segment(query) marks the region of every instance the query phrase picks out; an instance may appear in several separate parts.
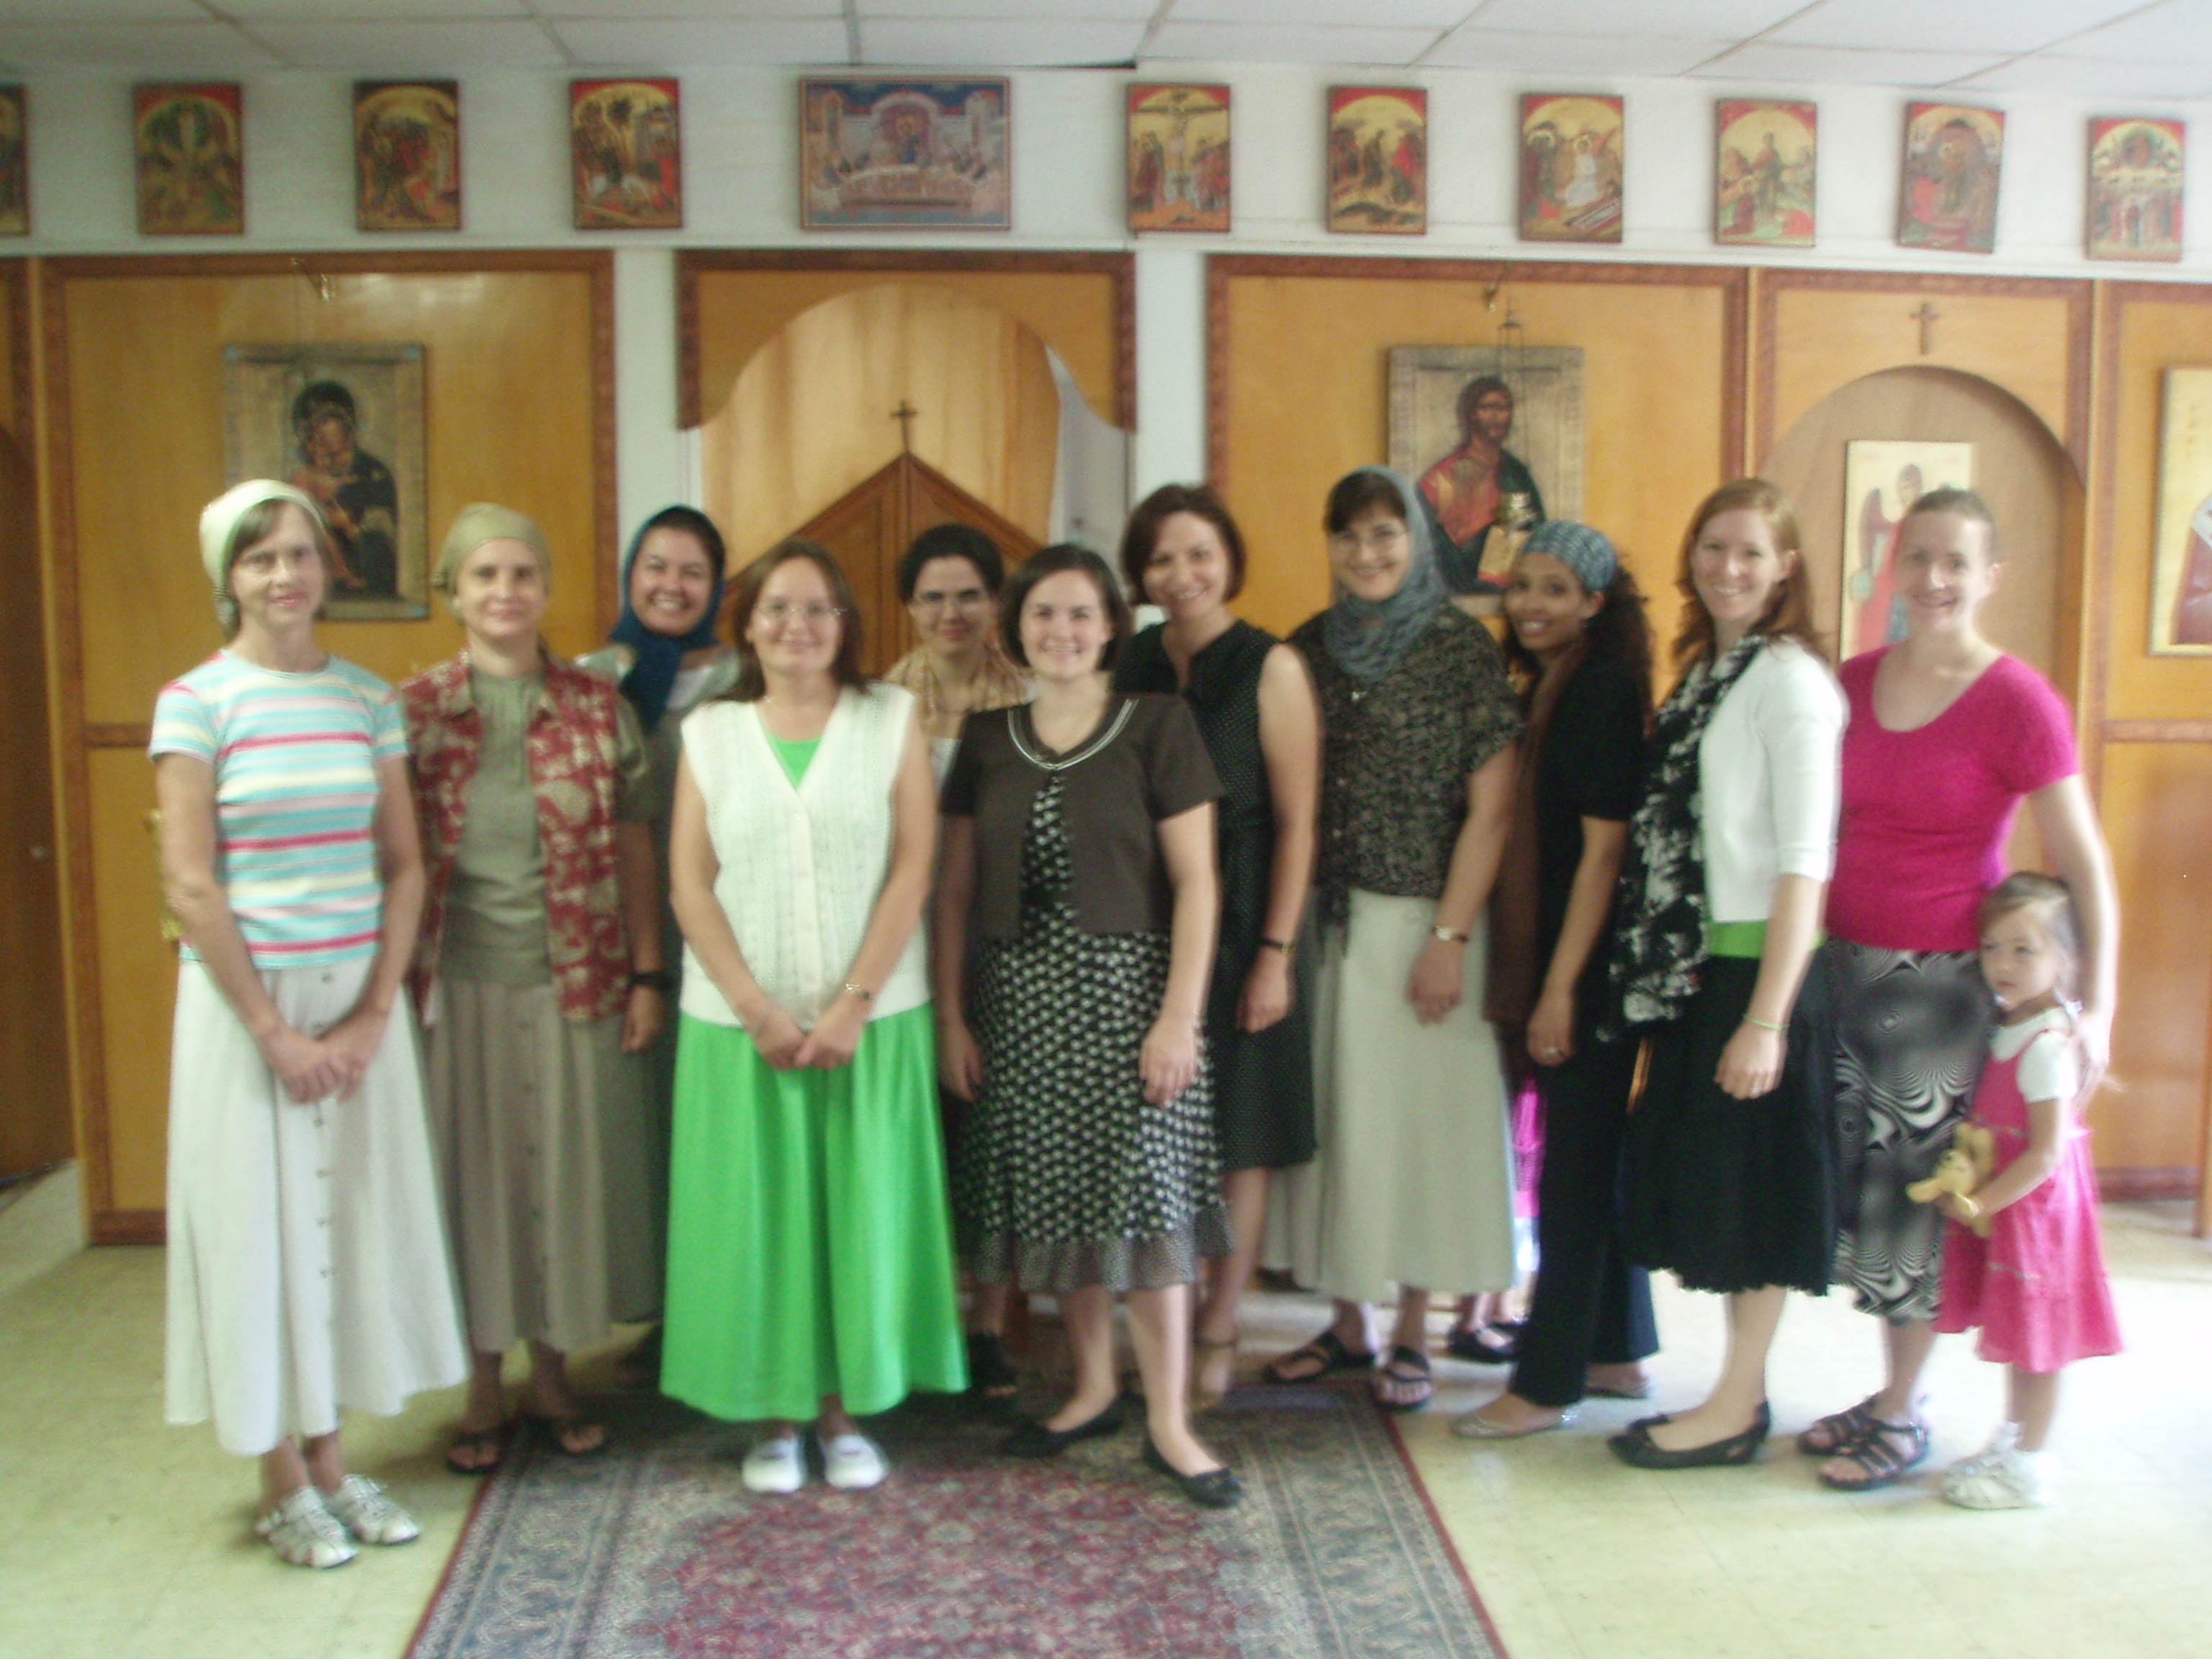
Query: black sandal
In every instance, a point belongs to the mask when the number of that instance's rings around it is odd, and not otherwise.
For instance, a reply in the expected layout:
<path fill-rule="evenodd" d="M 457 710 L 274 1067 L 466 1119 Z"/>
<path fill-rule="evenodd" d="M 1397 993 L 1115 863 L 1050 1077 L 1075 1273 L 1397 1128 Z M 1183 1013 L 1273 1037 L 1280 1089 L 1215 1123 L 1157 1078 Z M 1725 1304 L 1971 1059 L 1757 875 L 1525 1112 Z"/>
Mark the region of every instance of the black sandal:
<path fill-rule="evenodd" d="M 1298 1385 L 1316 1382 L 1335 1372 L 1346 1370 L 1365 1370 L 1372 1368 L 1377 1357 L 1375 1352 L 1349 1350 L 1331 1328 L 1300 1347 L 1277 1358 L 1263 1368 L 1262 1375 L 1268 1382 L 1285 1385 Z M 1318 1361 L 1318 1369 L 1290 1374 L 1282 1368 L 1295 1363 Z"/>
<path fill-rule="evenodd" d="M 971 1401 L 994 1407 L 1011 1404 L 1018 1392 L 1019 1376 L 1000 1336 L 994 1333 L 978 1330 L 966 1334 L 967 1367 L 969 1379 L 967 1395 Z"/>
<path fill-rule="evenodd" d="M 1875 1418 L 1858 1438 L 1835 1449 L 1830 1455 L 1858 1469 L 1863 1479 L 1840 1479 L 1824 1469 L 1816 1472 L 1823 1484 L 1835 1490 L 1855 1492 L 1873 1491 L 1892 1485 L 1929 1457 L 1931 1438 L 1927 1425 L 1916 1420 L 1899 1424 Z"/>
<path fill-rule="evenodd" d="M 1372 1389 L 1377 1404 L 1391 1411 L 1402 1412 L 1415 1410 L 1427 1404 L 1432 1397 L 1434 1385 L 1427 1354 L 1412 1347 L 1401 1345 L 1394 1346 L 1387 1361 L 1374 1375 Z M 1392 1398 L 1387 1391 L 1394 1387 L 1411 1392 L 1409 1398 Z"/>

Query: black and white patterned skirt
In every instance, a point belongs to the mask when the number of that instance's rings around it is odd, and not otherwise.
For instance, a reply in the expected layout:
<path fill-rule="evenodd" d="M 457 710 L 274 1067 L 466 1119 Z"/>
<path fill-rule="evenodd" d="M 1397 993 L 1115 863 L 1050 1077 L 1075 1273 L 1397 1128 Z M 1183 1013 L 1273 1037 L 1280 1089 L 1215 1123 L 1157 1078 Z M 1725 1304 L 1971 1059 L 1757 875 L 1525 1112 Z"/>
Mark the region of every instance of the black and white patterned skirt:
<path fill-rule="evenodd" d="M 1202 1053 L 1196 1080 L 1166 1107 L 1144 1099 L 1139 1064 L 1144 1037 L 1158 1017 L 1169 975 L 1171 942 L 1164 933 L 1094 934 L 1079 930 L 1067 897 L 1071 865 L 1057 775 L 1040 791 L 1024 836 L 1023 926 L 1018 938 L 979 940 L 972 970 L 969 1015 L 984 1062 L 985 1080 L 969 1116 L 957 1167 L 953 1194 L 960 1249 L 975 1280 L 1054 1293 L 1097 1285 L 1115 1291 L 1160 1288 L 1194 1279 L 1200 1258 L 1227 1255 L 1230 1237 L 1221 1200 L 1209 1070 Z"/>
<path fill-rule="evenodd" d="M 1935 1206 L 1911 1201 L 1905 1188 L 1931 1175 L 1966 1111 L 1988 1054 L 1993 1009 L 1974 951 L 1917 952 L 1872 947 L 1832 938 L 1821 948 L 1834 990 L 1838 1234 L 1832 1279 L 1854 1290 L 1862 1310 L 1895 1322 L 1933 1317 L 1940 1278 L 1943 1218 Z"/>

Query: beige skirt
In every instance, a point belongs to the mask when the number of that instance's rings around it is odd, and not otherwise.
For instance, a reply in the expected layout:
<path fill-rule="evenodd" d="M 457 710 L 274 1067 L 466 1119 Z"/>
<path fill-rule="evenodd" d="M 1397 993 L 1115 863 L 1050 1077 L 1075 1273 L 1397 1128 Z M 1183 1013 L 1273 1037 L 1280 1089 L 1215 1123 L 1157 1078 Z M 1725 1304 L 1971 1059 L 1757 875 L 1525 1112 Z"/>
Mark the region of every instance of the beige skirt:
<path fill-rule="evenodd" d="M 497 1353 L 527 1338 L 566 1352 L 606 1340 L 614 1318 L 641 1313 L 624 1300 L 650 1295 L 657 1252 L 635 1138 L 611 1127 L 642 1118 L 646 1081 L 641 1059 L 620 1053 L 621 1016 L 582 1022 L 562 1018 L 552 984 L 523 988 L 447 976 L 439 982 L 437 1019 L 428 1030 L 427 1065 L 432 1126 L 472 1349 Z"/>
<path fill-rule="evenodd" d="M 1271 1186 L 1267 1261 L 1289 1268 L 1300 1282 L 1348 1300 L 1382 1301 L 1405 1285 L 1446 1294 L 1506 1288 L 1515 1279 L 1512 1155 L 1502 1056 L 1492 1027 L 1480 1012 L 1486 958 L 1486 933 L 1480 925 L 1464 951 L 1463 1000 L 1441 1022 L 1422 1025 L 1406 996 L 1407 983 L 1435 920 L 1435 902 L 1352 891 L 1348 927 L 1322 933 L 1313 1016 L 1317 1152 L 1311 1163 L 1282 1172 Z"/>

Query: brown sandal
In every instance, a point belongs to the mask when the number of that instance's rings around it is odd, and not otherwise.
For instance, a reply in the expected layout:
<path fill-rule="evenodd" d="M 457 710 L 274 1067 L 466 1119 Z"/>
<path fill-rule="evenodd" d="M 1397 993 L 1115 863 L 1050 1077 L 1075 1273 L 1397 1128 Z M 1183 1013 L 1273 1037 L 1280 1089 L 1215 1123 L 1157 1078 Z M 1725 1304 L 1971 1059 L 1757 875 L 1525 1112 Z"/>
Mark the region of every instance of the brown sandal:
<path fill-rule="evenodd" d="M 1821 1417 L 1796 1437 L 1796 1449 L 1807 1455 L 1825 1457 L 1840 1455 L 1881 1421 L 1871 1409 L 1879 1395 L 1869 1396 L 1846 1410 Z"/>
<path fill-rule="evenodd" d="M 1832 1457 L 1857 1469 L 1860 1479 L 1841 1479 L 1823 1468 L 1816 1472 L 1823 1484 L 1835 1490 L 1856 1492 L 1876 1490 L 1893 1484 L 1925 1460 L 1930 1453 L 1930 1435 L 1926 1425 L 1915 1420 L 1899 1424 L 1874 1418 L 1869 1429 L 1856 1440 L 1836 1449 Z"/>

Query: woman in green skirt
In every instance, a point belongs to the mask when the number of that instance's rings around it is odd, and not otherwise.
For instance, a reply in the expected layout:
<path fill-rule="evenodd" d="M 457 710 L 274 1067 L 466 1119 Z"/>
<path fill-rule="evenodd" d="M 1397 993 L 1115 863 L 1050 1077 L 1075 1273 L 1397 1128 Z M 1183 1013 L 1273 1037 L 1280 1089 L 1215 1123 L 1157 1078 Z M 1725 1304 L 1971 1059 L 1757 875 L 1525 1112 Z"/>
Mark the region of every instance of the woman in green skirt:
<path fill-rule="evenodd" d="M 928 750 L 909 692 L 864 679 L 860 618 L 848 580 L 823 548 L 787 540 L 740 575 L 732 626 L 741 663 L 735 688 L 684 721 L 672 830 L 672 898 L 686 942 L 673 1130 L 663 1391 L 716 1417 L 765 1424 L 742 1472 L 750 1491 L 786 1494 L 804 1486 L 810 1469 L 799 1425 L 811 1421 L 830 1485 L 855 1490 L 883 1480 L 885 1460 L 854 1419 L 892 1407 L 914 1389 L 955 1391 L 966 1386 L 935 1101 L 932 1014 L 919 921 L 934 859 L 934 804 Z"/>

